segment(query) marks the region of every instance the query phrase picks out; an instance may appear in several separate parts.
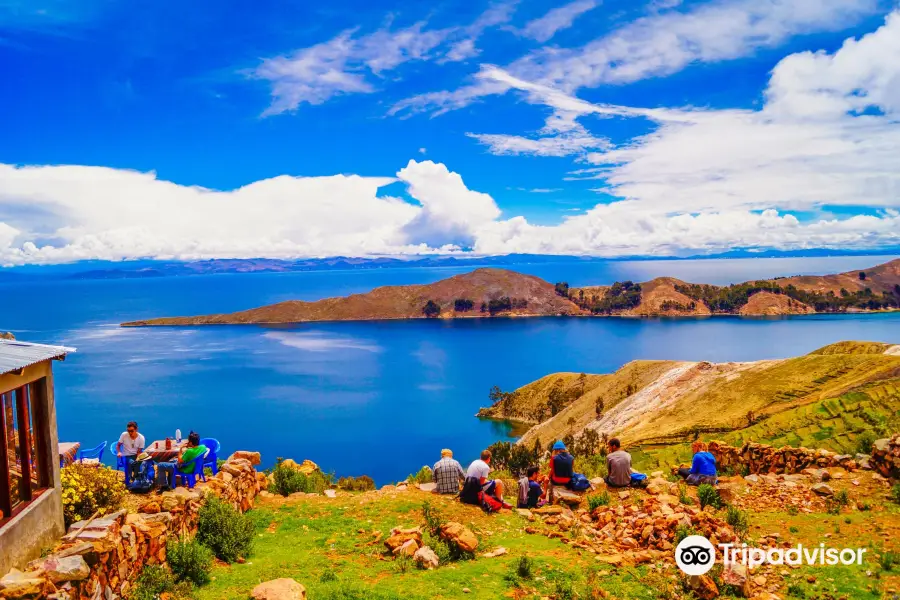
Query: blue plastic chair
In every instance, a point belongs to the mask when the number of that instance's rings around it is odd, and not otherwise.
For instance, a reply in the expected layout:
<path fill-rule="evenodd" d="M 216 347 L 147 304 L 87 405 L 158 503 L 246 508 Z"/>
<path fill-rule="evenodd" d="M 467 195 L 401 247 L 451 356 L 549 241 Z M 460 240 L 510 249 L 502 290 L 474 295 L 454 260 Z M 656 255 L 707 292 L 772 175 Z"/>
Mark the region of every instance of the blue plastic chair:
<path fill-rule="evenodd" d="M 116 457 L 116 463 L 115 467 L 117 471 L 122 470 L 125 475 L 125 484 L 127 485 L 129 482 L 129 471 L 126 460 L 124 456 L 118 456 L 117 449 L 118 441 L 110 442 L 109 448 L 110 454 Z"/>
<path fill-rule="evenodd" d="M 218 461 L 218 454 L 221 447 L 219 441 L 213 438 L 204 438 L 200 440 L 200 444 L 201 444 L 207 447 L 209 451 L 204 462 L 204 467 L 210 467 L 213 475 L 217 474 L 218 470 L 217 459 Z"/>
<path fill-rule="evenodd" d="M 209 448 L 206 453 L 198 456 L 189 463 L 193 465 L 192 471 L 185 473 L 180 471 L 176 465 L 174 471 L 174 481 L 176 488 L 178 484 L 178 479 L 180 476 L 189 489 L 195 486 L 198 477 L 205 482 L 206 480 L 204 472 L 204 462 L 208 454 L 210 454 Z"/>
<path fill-rule="evenodd" d="M 93 449 L 79 451 L 78 458 L 78 462 L 85 464 L 93 464 L 100 465 L 102 462 L 102 457 L 107 445 L 107 441 L 105 441 Z"/>

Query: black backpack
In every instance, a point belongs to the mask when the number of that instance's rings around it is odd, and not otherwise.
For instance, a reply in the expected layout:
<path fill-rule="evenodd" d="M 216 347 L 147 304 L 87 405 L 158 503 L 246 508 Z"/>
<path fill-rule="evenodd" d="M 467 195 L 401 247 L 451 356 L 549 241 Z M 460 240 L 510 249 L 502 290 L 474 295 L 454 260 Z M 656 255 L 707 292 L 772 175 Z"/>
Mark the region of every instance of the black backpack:
<path fill-rule="evenodd" d="M 133 493 L 141 494 L 150 492 L 155 486 L 153 475 L 152 460 L 145 460 L 133 463 L 132 468 L 132 478 L 127 487 L 128 490 Z"/>
<path fill-rule="evenodd" d="M 460 501 L 464 503 L 478 506 L 482 505 L 481 496 L 482 489 L 480 479 L 476 477 L 466 477 L 462 490 L 460 493 Z"/>

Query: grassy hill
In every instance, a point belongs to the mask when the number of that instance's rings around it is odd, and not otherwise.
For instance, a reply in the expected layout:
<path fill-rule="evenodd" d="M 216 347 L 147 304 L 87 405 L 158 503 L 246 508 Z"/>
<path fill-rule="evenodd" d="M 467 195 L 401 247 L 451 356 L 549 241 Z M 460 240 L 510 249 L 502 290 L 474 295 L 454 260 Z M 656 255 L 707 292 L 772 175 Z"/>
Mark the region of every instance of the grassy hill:
<path fill-rule="evenodd" d="M 851 392 L 864 393 L 869 390 L 890 398 L 891 381 L 900 377 L 900 356 L 894 354 L 895 345 L 866 342 L 841 342 L 817 350 L 807 355 L 788 359 L 722 364 L 667 361 L 634 361 L 609 375 L 585 375 L 584 392 L 575 373 L 552 374 L 516 390 L 508 401 L 485 410 L 483 414 L 499 418 L 515 418 L 536 423 L 521 440 L 528 445 L 538 438 L 543 442 L 577 434 L 588 428 L 610 436 L 618 436 L 628 443 L 676 443 L 701 432 L 720 433 L 743 429 L 760 420 L 767 422 L 783 412 L 842 397 Z M 565 407 L 555 412 L 548 409 L 554 389 L 565 396 Z M 602 402 L 602 414 L 598 417 L 598 402 Z"/>

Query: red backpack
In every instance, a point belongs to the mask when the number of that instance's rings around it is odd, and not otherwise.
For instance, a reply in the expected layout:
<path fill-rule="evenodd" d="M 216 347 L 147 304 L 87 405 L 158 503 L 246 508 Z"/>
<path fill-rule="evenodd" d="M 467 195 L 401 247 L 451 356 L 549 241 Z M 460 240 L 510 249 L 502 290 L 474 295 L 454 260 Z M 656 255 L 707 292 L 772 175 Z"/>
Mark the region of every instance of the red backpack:
<path fill-rule="evenodd" d="M 482 508 L 488 513 L 499 511 L 503 507 L 503 503 L 502 503 L 494 497 L 483 492 L 480 493 Z"/>

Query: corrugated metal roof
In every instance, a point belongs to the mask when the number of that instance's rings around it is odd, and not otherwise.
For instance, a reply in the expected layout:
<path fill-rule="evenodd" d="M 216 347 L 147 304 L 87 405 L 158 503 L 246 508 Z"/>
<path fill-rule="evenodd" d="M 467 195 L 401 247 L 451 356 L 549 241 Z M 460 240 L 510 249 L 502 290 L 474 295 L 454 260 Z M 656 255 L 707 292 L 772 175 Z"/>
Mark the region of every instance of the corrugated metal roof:
<path fill-rule="evenodd" d="M 30 343 L 21 341 L 0 339 L 0 374 L 4 374 L 21 369 L 46 360 L 64 357 L 68 353 L 76 352 L 74 348 Z"/>

